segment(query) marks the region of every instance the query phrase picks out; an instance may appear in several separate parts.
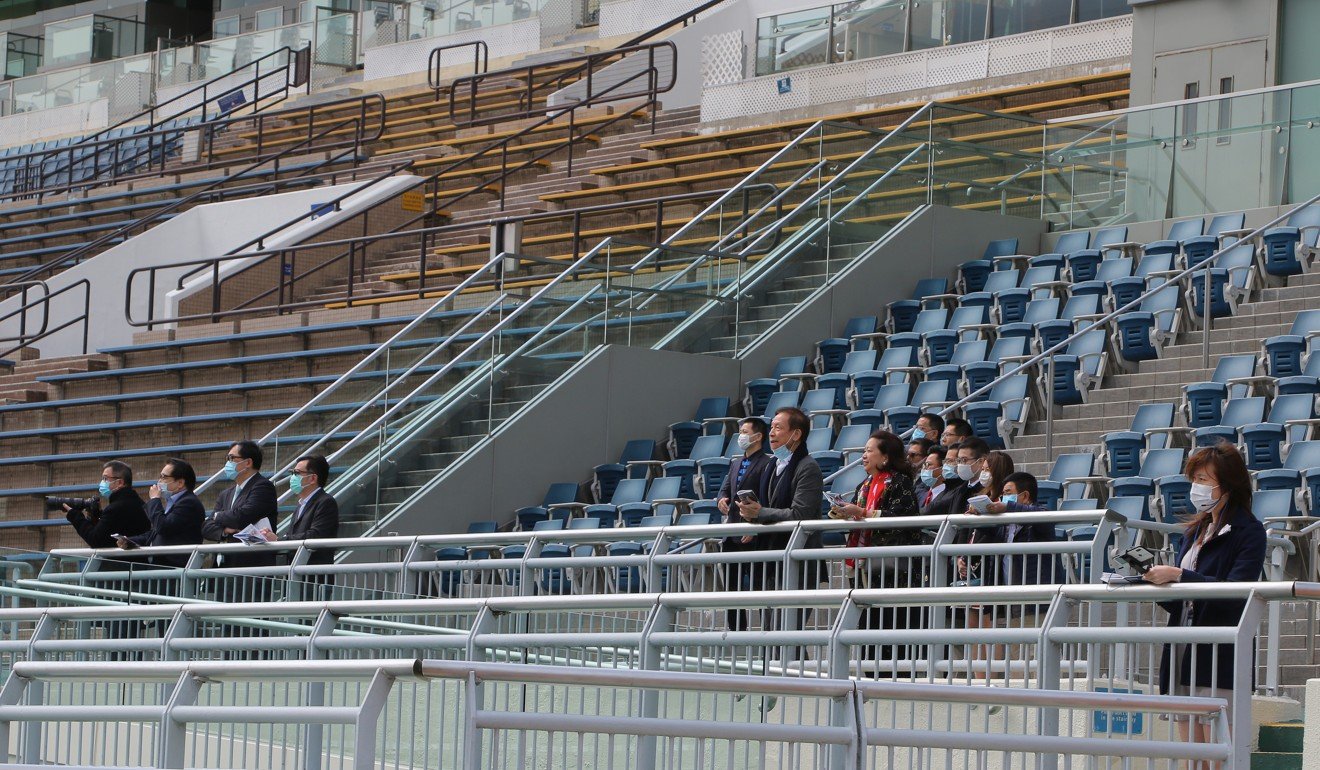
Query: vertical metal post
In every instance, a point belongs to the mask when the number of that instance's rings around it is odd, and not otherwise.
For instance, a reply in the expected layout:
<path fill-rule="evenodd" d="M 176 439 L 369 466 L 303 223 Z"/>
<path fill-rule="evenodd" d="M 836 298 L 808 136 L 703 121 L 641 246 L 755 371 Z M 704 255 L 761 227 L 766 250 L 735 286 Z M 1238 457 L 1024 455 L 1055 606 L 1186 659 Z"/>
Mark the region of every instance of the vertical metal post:
<path fill-rule="evenodd" d="M 1046 420 L 1045 425 L 1045 452 L 1047 461 L 1052 461 L 1054 456 L 1053 445 L 1053 419 L 1055 379 L 1054 381 L 1055 365 L 1052 354 L 1044 359 L 1046 380 L 1045 403 Z"/>
<path fill-rule="evenodd" d="M 841 643 L 838 638 L 840 632 L 857 628 L 862 612 L 849 596 L 837 615 L 830 637 L 828 658 L 829 662 L 828 676 L 833 679 L 845 679 L 849 678 L 848 663 L 850 657 L 847 645 Z M 834 727 L 845 727 L 853 724 L 855 734 L 861 736 L 865 730 L 858 716 L 862 708 L 859 703 L 860 695 L 855 688 L 851 697 L 832 698 L 830 704 L 830 724 Z M 859 746 L 834 745 L 830 747 L 828 764 L 829 768 L 844 768 L 857 765 L 857 756 L 864 751 L 864 741 L 858 738 Z M 848 762 L 849 749 L 852 749 L 853 763 Z"/>
<path fill-rule="evenodd" d="M 1227 765 L 1228 770 L 1249 770 L 1253 740 L 1251 729 L 1253 725 L 1251 702 L 1253 694 L 1255 659 L 1254 642 L 1267 602 L 1254 590 L 1248 599 L 1236 632 L 1233 656 L 1234 675 L 1232 685 L 1232 710 L 1230 730 L 1230 744 L 1233 752 Z"/>
<path fill-rule="evenodd" d="M 195 704 L 200 688 L 199 681 L 186 668 L 180 675 L 163 710 L 159 727 L 161 735 L 159 753 L 159 768 L 183 768 L 185 764 L 185 752 L 188 731 L 184 722 L 178 722 L 173 719 L 173 711 L 177 706 Z"/>
<path fill-rule="evenodd" d="M 463 721 L 464 737 L 462 749 L 463 765 L 464 770 L 481 770 L 481 739 L 476 724 L 476 714 L 480 709 L 482 701 L 481 694 L 481 684 L 474 672 L 469 671 L 464 696 L 464 717 Z"/>
<path fill-rule="evenodd" d="M 1071 600 L 1057 593 L 1048 609 L 1040 630 L 1040 638 L 1038 642 L 1038 687 L 1044 690 L 1062 690 L 1062 653 L 1061 644 L 1053 641 L 1050 633 L 1053 629 L 1066 627 L 1070 618 L 1072 606 Z M 1058 707 L 1046 707 L 1038 714 L 1039 734 L 1043 736 L 1058 736 L 1060 732 L 1060 720 Z M 1058 754 L 1045 753 L 1040 756 L 1039 770 L 1055 770 L 1058 766 Z"/>
<path fill-rule="evenodd" d="M 663 666 L 661 651 L 651 643 L 651 635 L 657 631 L 666 632 L 674 630 L 675 615 L 672 607 L 658 601 L 654 606 L 644 626 L 641 634 L 639 656 L 639 669 L 645 671 L 661 671 Z M 657 757 L 656 735 L 638 737 L 636 758 L 633 767 L 637 770 L 655 770 Z M 654 689 L 643 689 L 640 694 L 640 710 L 638 716 L 644 719 L 653 719 L 659 716 L 659 692 Z"/>
<path fill-rule="evenodd" d="M 1201 264 L 1204 271 L 1202 306 L 1202 321 L 1203 325 L 1202 344 L 1202 361 L 1201 365 L 1204 370 L 1209 368 L 1210 333 L 1213 325 L 1211 307 L 1211 274 L 1210 265 L 1211 259 L 1208 259 Z"/>
<path fill-rule="evenodd" d="M 386 700 L 395 681 L 394 677 L 378 669 L 370 683 L 361 705 L 355 726 L 353 766 L 354 770 L 373 770 L 377 764 L 376 750 L 379 718 L 386 704 Z"/>

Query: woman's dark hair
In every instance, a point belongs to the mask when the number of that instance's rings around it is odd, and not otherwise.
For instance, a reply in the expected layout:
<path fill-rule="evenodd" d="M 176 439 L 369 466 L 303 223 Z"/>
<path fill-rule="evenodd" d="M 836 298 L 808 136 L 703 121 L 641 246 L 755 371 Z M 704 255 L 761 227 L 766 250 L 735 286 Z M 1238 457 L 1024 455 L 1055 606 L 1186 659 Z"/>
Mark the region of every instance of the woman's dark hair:
<path fill-rule="evenodd" d="M 1002 493 L 1002 486 L 1013 483 L 1019 494 L 1025 493 L 1030 496 L 1032 505 L 1037 503 L 1038 487 L 1038 483 L 1036 477 L 1030 473 L 1022 472 L 1015 472 L 1010 474 L 1005 478 L 1001 487 L 1001 495 Z"/>
<path fill-rule="evenodd" d="M 187 491 L 192 491 L 196 488 L 197 482 L 195 470 L 189 463 L 181 459 L 175 458 L 168 458 L 167 463 L 171 468 L 170 475 L 175 479 L 183 482 Z"/>
<path fill-rule="evenodd" d="M 883 430 L 876 430 L 870 437 L 878 442 L 880 451 L 887 459 L 887 469 L 893 473 L 905 475 L 911 479 L 915 474 L 913 468 L 907 459 L 905 450 L 906 446 L 898 436 L 891 432 Z"/>
<path fill-rule="evenodd" d="M 1003 485 L 1007 478 L 1015 472 L 1014 464 L 1010 455 L 1000 450 L 989 451 L 985 457 L 986 461 L 986 468 L 991 472 L 991 479 L 986 489 L 986 494 L 992 498 L 997 499 L 1001 496 Z"/>
<path fill-rule="evenodd" d="M 1250 510 L 1252 494 L 1251 479 L 1244 460 L 1235 445 L 1222 440 L 1215 444 L 1196 451 L 1187 460 L 1184 470 L 1185 477 L 1191 480 L 1196 472 L 1206 468 L 1212 470 L 1218 482 L 1219 489 L 1228 499 L 1223 509 L 1238 508 Z M 1187 521 L 1187 532 L 1192 533 L 1213 520 L 1213 509 L 1195 514 Z"/>

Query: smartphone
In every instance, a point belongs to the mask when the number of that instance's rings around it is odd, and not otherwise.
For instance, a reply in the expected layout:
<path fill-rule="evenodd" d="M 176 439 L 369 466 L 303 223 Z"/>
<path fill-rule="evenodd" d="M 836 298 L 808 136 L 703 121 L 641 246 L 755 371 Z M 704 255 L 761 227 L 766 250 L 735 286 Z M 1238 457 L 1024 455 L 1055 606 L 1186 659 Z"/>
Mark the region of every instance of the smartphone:
<path fill-rule="evenodd" d="M 753 503 L 759 503 L 759 498 L 753 490 L 738 490 L 736 493 L 736 497 L 739 502 L 744 504 Z"/>

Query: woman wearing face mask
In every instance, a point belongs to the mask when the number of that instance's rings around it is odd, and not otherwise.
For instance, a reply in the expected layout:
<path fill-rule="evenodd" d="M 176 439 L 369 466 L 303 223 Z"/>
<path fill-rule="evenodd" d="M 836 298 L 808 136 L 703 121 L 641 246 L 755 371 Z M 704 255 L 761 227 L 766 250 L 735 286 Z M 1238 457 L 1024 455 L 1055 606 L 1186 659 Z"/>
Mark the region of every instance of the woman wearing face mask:
<path fill-rule="evenodd" d="M 1152 566 L 1142 577 L 1153 584 L 1255 581 L 1261 579 L 1266 547 L 1266 530 L 1250 509 L 1252 493 L 1249 473 L 1237 448 L 1226 442 L 1196 451 L 1187 461 L 1184 473 L 1192 482 L 1190 497 L 1195 513 L 1187 523 L 1176 564 Z M 1160 678 L 1162 693 L 1226 698 L 1231 707 L 1235 660 L 1233 644 L 1182 644 L 1163 647 Z M 1242 600 L 1169 601 L 1160 605 L 1170 613 L 1169 626 L 1236 626 L 1246 605 Z M 1209 725 L 1198 724 L 1196 741 L 1209 742 Z M 1180 721 L 1182 739 L 1188 739 L 1188 724 Z"/>

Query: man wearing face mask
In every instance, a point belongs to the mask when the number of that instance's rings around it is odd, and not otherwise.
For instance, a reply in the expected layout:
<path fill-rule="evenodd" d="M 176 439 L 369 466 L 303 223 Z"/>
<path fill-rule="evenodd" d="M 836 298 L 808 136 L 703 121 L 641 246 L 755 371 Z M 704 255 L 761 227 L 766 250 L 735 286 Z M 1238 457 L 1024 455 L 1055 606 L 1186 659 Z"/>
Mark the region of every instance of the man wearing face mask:
<path fill-rule="evenodd" d="M 908 438 L 909 442 L 925 439 L 934 444 L 939 442 L 945 429 L 945 420 L 935 412 L 923 412 L 918 416 L 912 433 Z"/>
<path fill-rule="evenodd" d="M 102 471 L 98 492 L 104 503 L 98 514 L 87 508 L 72 510 L 65 505 L 66 517 L 82 539 L 92 548 L 116 548 L 115 535 L 136 536 L 146 531 L 151 527 L 142 499 L 132 490 L 132 468 L 123 462 L 112 461 L 105 464 Z"/>
<path fill-rule="evenodd" d="M 927 497 L 930 489 L 925 482 L 925 476 L 920 474 L 925 460 L 934 445 L 933 441 L 923 438 L 910 440 L 906 447 L 905 454 L 909 464 L 918 475 L 914 482 L 914 490 L 918 504 Z"/>
<path fill-rule="evenodd" d="M 748 418 L 740 421 L 737 444 L 743 452 L 743 457 L 733 462 L 716 498 L 718 508 L 726 516 L 726 523 L 745 523 L 734 501 L 739 490 L 757 490 L 761 488 L 764 474 L 773 471 L 775 460 L 765 449 L 766 424 L 761 418 Z M 757 563 L 733 562 L 726 566 L 726 585 L 729 590 L 759 590 L 766 576 Z M 750 536 L 726 538 L 722 547 L 726 553 L 756 549 L 755 537 Z M 728 609 L 727 618 L 729 630 L 746 630 L 748 621 L 748 610 Z"/>
<path fill-rule="evenodd" d="M 930 515 L 950 515 L 966 513 L 969 498 L 983 493 L 980 475 L 984 469 L 984 456 L 990 451 L 984 441 L 973 437 L 949 447 L 942 474 L 946 489 L 933 499 L 926 512 Z"/>
<path fill-rule="evenodd" d="M 147 517 L 150 523 L 150 530 L 134 536 L 117 538 L 116 545 L 122 549 L 131 549 L 142 546 L 196 545 L 202 543 L 202 524 L 205 518 L 205 511 L 201 502 L 193 492 L 196 486 L 196 475 L 191 465 L 181 459 L 171 458 L 162 468 L 157 485 L 150 488 L 147 506 Z M 181 567 L 186 566 L 188 555 L 153 556 L 152 563 L 160 566 Z"/>
<path fill-rule="evenodd" d="M 933 504 L 940 499 L 948 487 L 944 474 L 944 467 L 946 452 L 941 446 L 933 445 L 921 463 L 921 469 L 919 473 L 920 481 L 926 490 L 924 494 L 918 493 L 919 514 L 925 515 L 930 511 Z"/>
<path fill-rule="evenodd" d="M 277 496 L 273 483 L 259 472 L 262 462 L 262 450 L 254 441 L 237 441 L 230 447 L 222 475 L 236 484 L 220 493 L 214 513 L 206 521 L 202 532 L 207 540 L 235 544 L 234 534 L 267 518 L 274 529 L 277 524 Z M 217 601 L 262 601 L 269 597 L 270 579 L 257 577 L 247 580 L 232 578 L 219 580 L 221 590 L 217 591 Z M 275 566 L 276 553 L 259 547 L 246 547 L 239 553 L 230 552 L 219 557 L 216 565 L 223 568 L 238 568 Z"/>

